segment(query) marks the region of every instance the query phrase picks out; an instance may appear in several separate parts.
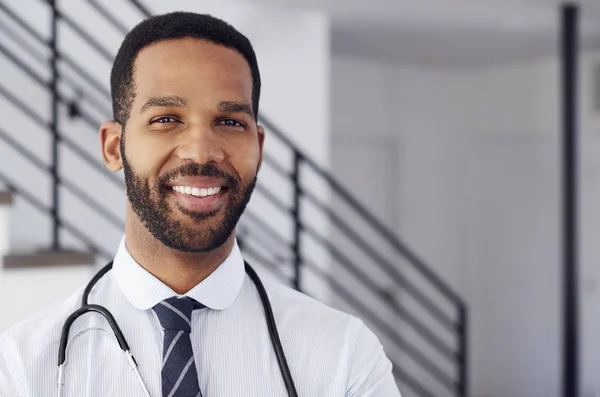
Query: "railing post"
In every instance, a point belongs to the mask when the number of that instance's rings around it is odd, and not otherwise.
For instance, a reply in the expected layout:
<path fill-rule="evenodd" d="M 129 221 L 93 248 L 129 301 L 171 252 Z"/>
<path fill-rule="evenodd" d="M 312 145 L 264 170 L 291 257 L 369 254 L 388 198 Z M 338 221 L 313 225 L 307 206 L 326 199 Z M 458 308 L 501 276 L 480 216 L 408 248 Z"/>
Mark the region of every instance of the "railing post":
<path fill-rule="evenodd" d="M 459 365 L 459 397 L 468 397 L 468 321 L 468 317 L 466 305 L 463 302 L 459 307 L 458 317 L 459 315 L 459 333 L 458 350 L 461 356 L 461 359 Z"/>
<path fill-rule="evenodd" d="M 292 211 L 294 222 L 294 240 L 293 244 L 294 264 L 294 278 L 293 283 L 296 290 L 301 291 L 301 267 L 302 263 L 301 246 L 301 200 L 302 190 L 300 186 L 300 171 L 301 163 L 303 159 L 302 154 L 295 150 L 294 153 L 294 166 L 292 174 L 292 181 L 294 185 L 294 195 L 293 197 L 294 201 Z"/>
<path fill-rule="evenodd" d="M 51 117 L 50 124 L 52 135 L 51 164 L 50 169 L 52 177 L 52 200 L 51 204 L 52 222 L 52 250 L 60 250 L 59 213 L 60 204 L 59 191 L 59 138 L 58 134 L 59 120 L 59 108 L 58 85 L 59 76 L 58 65 L 59 56 L 58 53 L 58 24 L 59 18 L 56 3 L 57 0 L 49 0 L 49 4 L 52 9 L 50 48 L 52 53 L 51 64 L 52 77 L 50 83 L 50 87 L 52 95 L 51 108 Z"/>
<path fill-rule="evenodd" d="M 562 5 L 561 11 L 561 78 L 562 100 L 562 227 L 563 247 L 562 251 L 563 269 L 562 275 L 563 291 L 563 316 L 562 320 L 563 330 L 562 340 L 563 360 L 562 368 L 563 376 L 563 397 L 577 397 L 579 393 L 579 382 L 580 378 L 579 369 L 579 295 L 578 284 L 579 254 L 578 250 L 579 224 L 578 220 L 579 212 L 578 204 L 579 194 L 578 180 L 579 176 L 578 164 L 579 160 L 578 91 L 579 78 L 578 74 L 579 66 L 579 9 L 576 3 Z"/>

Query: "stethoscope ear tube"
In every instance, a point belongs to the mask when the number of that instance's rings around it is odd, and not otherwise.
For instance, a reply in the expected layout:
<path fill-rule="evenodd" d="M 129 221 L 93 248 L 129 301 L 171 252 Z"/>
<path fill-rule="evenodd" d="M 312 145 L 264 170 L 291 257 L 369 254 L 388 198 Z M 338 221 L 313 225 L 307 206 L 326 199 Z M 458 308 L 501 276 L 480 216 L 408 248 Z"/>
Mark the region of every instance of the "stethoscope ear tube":
<path fill-rule="evenodd" d="M 68 317 L 63 326 L 60 339 L 58 365 L 59 365 L 58 388 L 58 397 L 62 397 L 63 383 L 63 374 L 64 364 L 66 360 L 66 353 L 70 330 L 72 325 L 77 318 L 89 312 L 95 312 L 103 315 L 110 325 L 121 349 L 126 355 L 135 374 L 143 388 L 146 396 L 150 396 L 147 388 L 139 372 L 137 364 L 131 353 L 127 342 L 113 315 L 105 308 L 99 305 L 92 304 L 88 304 L 88 300 L 90 293 L 94 286 L 112 267 L 112 261 L 95 275 L 85 289 L 82 298 L 82 306 Z M 254 283 L 257 289 L 262 302 L 269 332 L 273 346 L 289 397 L 298 397 L 298 396 L 280 340 L 271 305 L 264 287 L 259 277 L 252 267 L 245 261 L 245 270 Z"/>
<path fill-rule="evenodd" d="M 298 396 L 284 352 L 281 344 L 276 325 L 271 305 L 266 292 L 259 277 L 252 267 L 245 261 L 245 269 L 250 278 L 252 279 L 257 289 L 264 308 L 267 323 L 273 346 L 279 365 L 283 379 L 290 397 L 298 397 Z"/>
<path fill-rule="evenodd" d="M 82 302 L 81 307 L 88 306 L 88 299 L 91 291 L 97 283 L 106 273 L 112 269 L 113 261 L 111 261 L 99 271 L 96 274 L 85 287 L 82 297 Z"/>
<path fill-rule="evenodd" d="M 81 307 L 69 316 L 63 325 L 59 347 L 59 352 L 58 363 L 59 367 L 64 364 L 66 357 L 66 352 L 70 330 L 71 327 L 74 321 L 82 315 L 88 312 L 93 311 L 101 313 L 109 322 L 114 331 L 116 327 L 115 335 L 119 342 L 120 348 L 124 350 L 129 350 L 127 343 L 114 318 L 110 312 L 102 307 L 95 305 L 88 305 L 88 298 L 91 291 L 95 285 L 106 273 L 112 269 L 113 262 L 111 261 L 98 272 L 87 285 L 84 290 L 82 297 L 82 302 Z M 123 349 L 125 345 L 127 349 Z"/>
<path fill-rule="evenodd" d="M 104 316 L 110 325 L 118 342 L 121 349 L 125 352 L 129 351 L 130 349 L 124 336 L 112 314 L 105 308 L 101 306 L 91 304 L 93 305 L 85 305 L 77 310 L 68 317 L 63 326 L 60 340 L 58 364 L 59 366 L 63 365 L 66 359 L 66 350 L 71 326 L 76 319 L 89 312 L 95 312 Z"/>

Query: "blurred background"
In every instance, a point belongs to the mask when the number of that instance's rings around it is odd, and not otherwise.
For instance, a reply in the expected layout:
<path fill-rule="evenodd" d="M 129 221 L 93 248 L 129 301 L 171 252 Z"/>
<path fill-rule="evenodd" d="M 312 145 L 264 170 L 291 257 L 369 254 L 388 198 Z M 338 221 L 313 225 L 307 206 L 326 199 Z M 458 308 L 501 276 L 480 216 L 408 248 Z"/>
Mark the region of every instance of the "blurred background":
<path fill-rule="evenodd" d="M 570 107 L 577 123 L 563 123 L 564 92 L 561 80 L 561 2 L 554 0 L 203 0 L 0 0 L 0 297 L 0 332 L 49 304 L 60 302 L 79 288 L 114 255 L 124 231 L 125 192 L 122 174 L 111 174 L 103 168 L 97 132 L 100 122 L 111 118 L 109 79 L 111 62 L 126 32 L 147 16 L 181 9 L 206 13 L 225 19 L 249 37 L 257 53 L 263 81 L 260 122 L 267 129 L 265 160 L 256 192 L 236 232 L 245 257 L 266 277 L 282 282 L 363 319 L 381 339 L 404 397 L 593 397 L 600 396 L 600 290 L 600 88 L 600 1 L 579 1 L 578 80 L 573 79 L 578 106 Z M 579 135 L 575 197 L 564 189 L 562 153 L 564 132 Z M 563 310 L 580 315 L 571 318 L 571 349 L 565 354 Z M 568 196 L 580 207 L 571 213 L 571 231 L 563 204 Z M 565 301 L 565 280 L 570 281 L 572 296 Z M 565 241 L 570 241 L 573 251 L 563 258 Z"/>

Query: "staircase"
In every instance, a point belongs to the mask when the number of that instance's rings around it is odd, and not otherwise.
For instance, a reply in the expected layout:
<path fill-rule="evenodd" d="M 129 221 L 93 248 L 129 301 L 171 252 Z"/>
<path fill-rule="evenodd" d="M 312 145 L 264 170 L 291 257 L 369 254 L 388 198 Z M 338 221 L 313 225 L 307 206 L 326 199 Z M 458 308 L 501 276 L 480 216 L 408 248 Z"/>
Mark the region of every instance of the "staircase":
<path fill-rule="evenodd" d="M 463 300 L 400 240 L 395 236 L 324 169 L 298 148 L 268 118 L 261 116 L 259 121 L 266 129 L 274 149 L 265 153 L 261 176 L 251 203 L 238 228 L 238 241 L 245 256 L 263 273 L 308 294 L 327 301 L 362 318 L 380 338 L 394 366 L 394 372 L 403 395 L 424 397 L 467 396 L 467 309 Z M 28 126 L 45 132 L 44 138 L 53 149 L 50 158 L 38 145 L 39 137 L 28 136 L 29 127 L 9 125 L 12 120 L 0 120 L 0 155 L 11 159 L 15 169 L 0 169 L 0 233 L 0 255 L 3 259 L 3 269 L 0 273 L 0 303 L 23 293 L 12 287 L 20 279 L 27 279 L 27 285 L 59 285 L 67 278 L 75 285 L 84 285 L 95 269 L 94 265 L 110 260 L 124 230 L 123 211 L 105 204 L 125 199 L 123 176 L 109 173 L 98 160 L 95 138 L 80 131 L 95 132 L 103 119 L 110 118 L 110 92 L 103 83 L 86 71 L 79 54 L 60 49 L 58 26 L 66 25 L 90 51 L 110 64 L 113 56 L 99 40 L 86 32 L 85 21 L 75 20 L 53 0 L 31 2 L 31 7 L 43 7 L 49 16 L 52 33 L 49 40 L 39 33 L 39 29 L 15 10 L 7 0 L 0 0 L 0 60 L 24 77 L 22 90 L 11 89 L 5 77 L 0 77 L 0 96 Z M 128 30 L 104 4 L 96 0 L 83 0 L 120 36 Z M 43 241 L 42 250 L 30 252 L 31 248 L 9 242 L 8 223 L 24 231 L 23 238 Z M 48 182 L 45 186 L 34 186 L 22 177 L 15 177 L 16 169 L 45 177 Z M 48 228 L 29 227 L 27 220 L 10 217 L 11 209 L 18 214 L 30 214 L 37 220 L 46 218 Z M 41 98 L 50 97 L 51 114 L 45 115 L 30 103 L 37 94 Z M 122 0 L 142 18 L 152 14 L 139 0 Z M 48 300 L 59 299 L 65 293 L 58 288 L 43 295 Z M 76 134 L 60 125 L 66 120 L 77 126 Z M 334 244 L 330 233 L 340 236 Z M 37 308 L 39 302 L 24 303 Z M 389 291 L 390 285 L 401 292 Z M 85 224 L 95 224 L 94 231 Z"/>

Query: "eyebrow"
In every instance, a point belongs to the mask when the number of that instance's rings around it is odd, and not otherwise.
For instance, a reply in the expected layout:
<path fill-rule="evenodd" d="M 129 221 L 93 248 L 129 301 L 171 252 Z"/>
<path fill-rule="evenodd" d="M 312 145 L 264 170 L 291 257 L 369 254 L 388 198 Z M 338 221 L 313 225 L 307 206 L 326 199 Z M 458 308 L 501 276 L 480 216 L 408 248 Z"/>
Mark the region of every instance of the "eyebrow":
<path fill-rule="evenodd" d="M 246 114 L 253 118 L 255 117 L 254 112 L 251 106 L 247 104 L 231 101 L 222 101 L 217 105 L 217 109 L 222 112 L 232 113 L 236 113 L 241 112 Z"/>
<path fill-rule="evenodd" d="M 153 107 L 174 107 L 183 108 L 187 106 L 187 102 L 184 98 L 177 96 L 155 96 L 157 97 L 152 97 L 148 99 L 140 109 L 140 114 Z"/>

